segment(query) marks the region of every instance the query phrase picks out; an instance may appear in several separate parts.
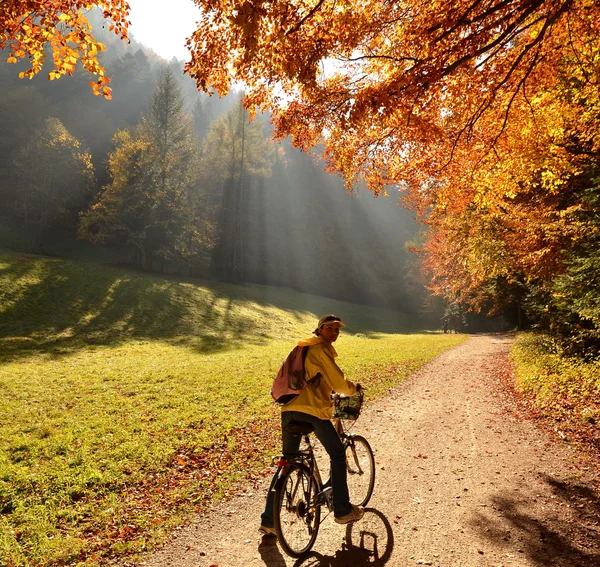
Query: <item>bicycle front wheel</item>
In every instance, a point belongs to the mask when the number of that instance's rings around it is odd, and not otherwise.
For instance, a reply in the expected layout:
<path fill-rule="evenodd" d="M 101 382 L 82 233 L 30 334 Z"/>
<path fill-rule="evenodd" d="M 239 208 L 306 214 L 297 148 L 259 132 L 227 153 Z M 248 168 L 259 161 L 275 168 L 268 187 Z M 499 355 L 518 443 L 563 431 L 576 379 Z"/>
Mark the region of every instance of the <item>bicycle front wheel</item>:
<path fill-rule="evenodd" d="M 274 521 L 279 543 L 285 553 L 292 557 L 300 557 L 309 552 L 314 544 L 318 533 L 320 521 L 320 506 L 315 505 L 315 498 L 319 490 L 318 482 L 313 476 L 312 480 L 309 468 L 300 463 L 290 463 L 279 482 L 275 492 L 274 507 Z"/>
<path fill-rule="evenodd" d="M 353 504 L 360 506 L 365 506 L 369 501 L 373 493 L 375 478 L 375 464 L 373 452 L 367 440 L 361 436 L 357 435 L 347 437 L 346 459 L 347 467 L 347 478 L 350 500 Z"/>

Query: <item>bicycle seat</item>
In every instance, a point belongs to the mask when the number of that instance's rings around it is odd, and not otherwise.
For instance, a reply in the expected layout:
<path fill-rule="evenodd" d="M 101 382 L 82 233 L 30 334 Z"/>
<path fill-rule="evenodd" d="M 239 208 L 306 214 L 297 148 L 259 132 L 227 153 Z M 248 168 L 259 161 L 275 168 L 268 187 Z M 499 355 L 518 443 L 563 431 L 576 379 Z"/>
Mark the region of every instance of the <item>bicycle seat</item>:
<path fill-rule="evenodd" d="M 307 422 L 295 421 L 291 421 L 288 426 L 289 430 L 292 434 L 299 435 L 308 435 L 314 431 L 314 426 Z"/>

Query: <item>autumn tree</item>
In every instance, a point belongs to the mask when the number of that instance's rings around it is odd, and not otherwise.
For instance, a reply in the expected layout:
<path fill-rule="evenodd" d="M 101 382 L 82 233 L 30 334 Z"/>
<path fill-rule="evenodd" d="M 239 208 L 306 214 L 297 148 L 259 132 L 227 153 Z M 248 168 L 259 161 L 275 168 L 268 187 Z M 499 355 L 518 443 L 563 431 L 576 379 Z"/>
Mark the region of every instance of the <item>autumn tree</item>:
<path fill-rule="evenodd" d="M 205 14 L 190 42 L 192 57 L 186 68 L 202 89 L 217 88 L 223 95 L 234 81 L 243 81 L 249 87 L 245 103 L 251 110 L 271 108 L 278 136 L 291 135 L 294 143 L 306 149 L 322 142 L 329 165 L 342 173 L 350 184 L 362 177 L 376 193 L 392 185 L 403 190 L 405 201 L 421 212 L 455 197 L 455 183 L 484 168 L 510 127 L 519 128 L 522 120 L 528 121 L 531 140 L 536 141 L 535 122 L 545 111 L 539 100 L 566 79 L 597 86 L 596 50 L 600 6 L 591 0 L 569 1 L 498 0 L 484 3 L 446 1 L 425 6 L 422 2 L 334 2 L 330 0 L 290 2 L 196 1 Z"/>
<path fill-rule="evenodd" d="M 38 251 L 44 251 L 44 239 L 48 228 L 56 221 L 68 214 L 69 208 L 80 206 L 91 189 L 93 178 L 93 168 L 90 154 L 82 148 L 80 142 L 73 137 L 57 118 L 45 119 L 43 126 L 35 130 L 27 142 L 18 153 L 15 163 L 15 180 L 17 188 L 15 208 L 20 211 L 25 226 L 37 226 L 37 239 L 34 249 Z"/>
<path fill-rule="evenodd" d="M 475 309 L 495 308 L 533 296 L 534 289 L 551 291 L 554 279 L 565 270 L 565 261 L 583 232 L 572 212 L 585 205 L 579 187 L 597 158 L 597 109 L 600 5 L 592 1 L 517 0 L 484 2 L 444 2 L 426 5 L 421 2 L 335 2 L 328 0 L 290 2 L 195 1 L 206 13 L 190 42 L 192 59 L 186 67 L 201 88 L 215 87 L 223 94 L 234 80 L 248 84 L 246 104 L 250 109 L 272 109 L 277 135 L 291 135 L 296 145 L 309 149 L 322 142 L 328 166 L 344 174 L 349 186 L 363 179 L 377 194 L 391 188 L 400 190 L 404 203 L 416 209 L 432 228 L 424 251 L 434 290 L 452 301 L 463 302 Z"/>
<path fill-rule="evenodd" d="M 417 1 L 399 2 L 336 2 L 329 0 L 290 2 L 231 0 L 209 1 L 195 0 L 205 13 L 190 42 L 192 59 L 186 68 L 202 88 L 214 87 L 223 95 L 234 81 L 243 81 L 248 87 L 247 106 L 272 109 L 279 136 L 291 135 L 296 144 L 306 148 L 324 140 L 328 162 L 352 182 L 362 175 L 376 192 L 392 182 L 419 186 L 448 161 L 457 145 L 468 146 L 483 115 L 496 113 L 495 127 L 477 135 L 486 135 L 477 148 L 487 152 L 503 128 L 504 118 L 509 118 L 513 99 L 533 86 L 552 84 L 563 57 L 585 57 L 588 43 L 596 37 L 600 7 L 590 0 L 566 1 L 497 0 L 492 2 L 449 1 L 427 5 Z"/>
<path fill-rule="evenodd" d="M 533 112 L 522 112 L 519 128 L 509 128 L 498 141 L 494 153 L 483 160 L 475 172 L 461 180 L 454 176 L 452 188 L 445 191 L 446 197 L 429 210 L 427 221 L 431 228 L 431 235 L 424 248 L 426 265 L 432 278 L 432 288 L 439 294 L 474 307 L 498 310 L 510 305 L 521 305 L 529 320 L 583 345 L 595 334 L 598 345 L 600 330 L 591 297 L 600 293 L 594 270 L 596 254 L 595 194 L 597 188 L 600 141 L 598 134 L 598 90 L 588 81 L 563 80 L 553 91 L 540 92 L 526 103 Z M 574 338 L 581 330 L 587 337 L 581 340 Z"/>
<path fill-rule="evenodd" d="M 95 7 L 101 10 L 105 19 L 109 21 L 109 28 L 123 39 L 127 38 L 129 4 L 124 0 L 104 0 L 100 1 L 80 0 L 9 0 L 2 3 L 0 14 L 0 49 L 8 49 L 8 62 L 16 63 L 20 60 L 27 59 L 30 67 L 20 73 L 21 77 L 32 78 L 42 70 L 49 50 L 53 58 L 53 67 L 48 76 L 50 80 L 57 79 L 66 74 L 71 75 L 79 65 L 98 78 L 90 83 L 95 94 L 110 98 L 111 92 L 105 71 L 99 60 L 99 54 L 106 49 L 103 43 L 98 42 L 92 32 L 92 28 L 85 13 Z"/>
<path fill-rule="evenodd" d="M 82 217 L 80 235 L 96 242 L 114 242 L 133 247 L 135 264 L 146 269 L 165 268 L 168 261 L 178 260 L 193 261 L 211 247 L 211 227 L 205 212 L 205 196 L 198 182 L 199 152 L 191 120 L 184 112 L 181 92 L 171 71 L 166 69 L 156 86 L 148 113 L 132 131 L 120 131 L 115 136 L 115 149 L 110 155 L 108 164 L 111 183 L 102 189 L 97 201 Z"/>

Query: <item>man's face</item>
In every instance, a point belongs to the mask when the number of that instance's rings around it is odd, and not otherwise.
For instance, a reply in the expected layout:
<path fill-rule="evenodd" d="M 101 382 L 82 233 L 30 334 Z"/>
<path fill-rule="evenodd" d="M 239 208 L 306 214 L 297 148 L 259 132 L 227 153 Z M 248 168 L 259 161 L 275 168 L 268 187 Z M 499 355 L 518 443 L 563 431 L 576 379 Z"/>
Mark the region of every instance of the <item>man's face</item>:
<path fill-rule="evenodd" d="M 327 323 L 322 326 L 320 330 L 320 335 L 326 342 L 332 343 L 336 341 L 339 335 L 340 327 L 338 323 L 334 322 L 335 323 Z"/>

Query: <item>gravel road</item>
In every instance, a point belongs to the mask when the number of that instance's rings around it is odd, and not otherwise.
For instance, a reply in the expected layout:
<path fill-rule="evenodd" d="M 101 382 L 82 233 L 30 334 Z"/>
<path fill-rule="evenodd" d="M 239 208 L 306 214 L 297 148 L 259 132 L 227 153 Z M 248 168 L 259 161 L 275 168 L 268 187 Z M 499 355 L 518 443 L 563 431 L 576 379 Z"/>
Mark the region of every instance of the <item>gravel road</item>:
<path fill-rule="evenodd" d="M 377 463 L 375 492 L 363 519 L 349 527 L 335 524 L 331 515 L 324 520 L 314 548 L 309 556 L 297 561 L 285 556 L 278 546 L 262 544 L 257 531 L 267 484 L 242 488 L 237 496 L 221 504 L 176 534 L 172 541 L 145 563 L 151 567 L 296 567 L 387 566 L 408 567 L 424 565 L 443 567 L 600 567 L 600 486 L 597 464 L 569 444 L 541 430 L 521 415 L 510 396 L 501 387 L 496 367 L 508 354 L 511 338 L 503 335 L 477 335 L 429 363 L 386 397 L 368 405 L 353 430 L 368 438 L 374 449 Z"/>

